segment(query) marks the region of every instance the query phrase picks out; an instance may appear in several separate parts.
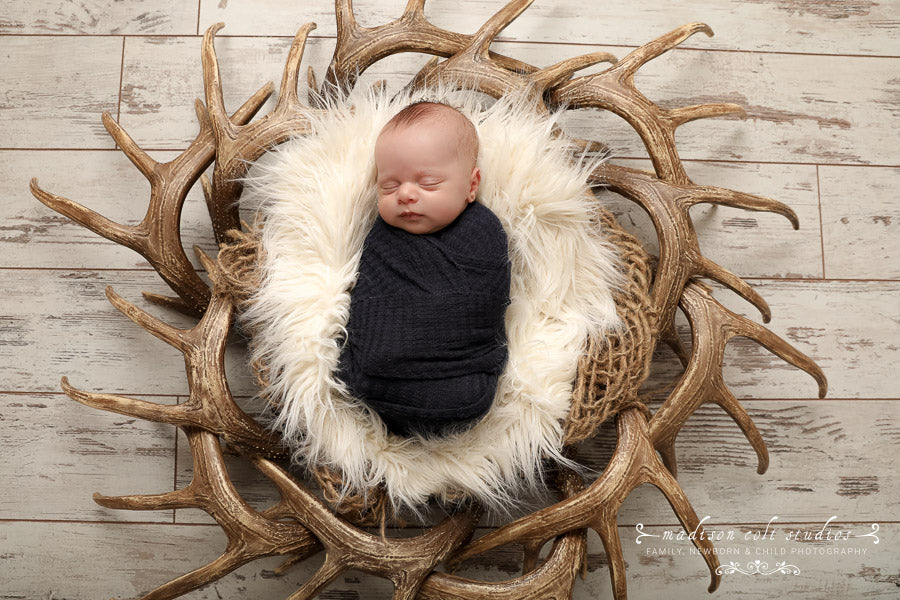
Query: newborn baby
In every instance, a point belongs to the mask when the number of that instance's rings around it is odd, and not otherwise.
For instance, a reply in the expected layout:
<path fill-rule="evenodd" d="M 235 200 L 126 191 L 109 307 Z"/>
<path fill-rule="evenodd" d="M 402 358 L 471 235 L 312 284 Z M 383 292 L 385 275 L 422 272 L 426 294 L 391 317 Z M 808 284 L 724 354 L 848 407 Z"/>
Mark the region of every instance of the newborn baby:
<path fill-rule="evenodd" d="M 481 180 L 477 165 L 478 139 L 474 125 L 457 110 L 442 104 L 420 101 L 401 110 L 381 131 L 375 145 L 379 215 L 364 244 L 357 281 L 352 291 L 347 336 L 340 358 L 339 375 L 353 395 L 373 409 L 383 420 L 390 432 L 400 435 L 442 435 L 474 423 L 489 410 L 507 357 L 504 316 L 509 300 L 510 272 L 506 235 L 498 219 L 487 207 L 474 201 Z"/>

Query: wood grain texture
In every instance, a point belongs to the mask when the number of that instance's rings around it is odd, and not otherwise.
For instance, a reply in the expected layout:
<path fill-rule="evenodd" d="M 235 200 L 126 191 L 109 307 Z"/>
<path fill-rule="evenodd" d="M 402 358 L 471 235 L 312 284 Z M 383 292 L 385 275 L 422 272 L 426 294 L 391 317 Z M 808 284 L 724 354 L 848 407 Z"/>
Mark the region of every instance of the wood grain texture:
<path fill-rule="evenodd" d="M 547 0 L 536 3 L 501 34 L 500 39 L 537 42 L 626 45 L 643 44 L 647 35 L 656 36 L 686 22 L 701 21 L 709 23 L 717 34 L 715 39 L 686 46 L 748 51 L 799 52 L 833 54 L 900 54 L 897 32 L 900 27 L 896 2 L 818 2 L 810 0 L 740 0 L 732 2 L 706 2 L 699 0 L 682 0 L 665 4 L 619 0 L 589 4 L 558 0 Z M 200 0 L 200 30 L 218 21 L 234 23 L 232 35 L 292 35 L 301 22 L 315 20 L 319 26 L 317 36 L 334 36 L 333 2 L 326 0 L 309 0 L 301 6 L 289 0 L 271 0 L 262 11 L 248 3 L 235 1 Z M 471 33 L 504 3 L 479 0 L 463 0 L 451 3 L 432 0 L 426 4 L 426 16 L 438 26 L 464 33 Z M 354 5 L 362 26 L 376 26 L 398 17 L 405 5 L 405 0 L 355 0 Z"/>
<path fill-rule="evenodd" d="M 172 490 L 172 473 L 175 457 L 175 436 L 172 428 L 108 413 L 101 413 L 79 405 L 62 394 L 0 394 L 0 445 L 5 459 L 0 465 L 0 519 L 43 520 L 108 520 L 172 522 L 172 511 L 155 511 L 144 513 L 113 513 L 96 505 L 91 498 L 92 491 L 108 494 L 154 493 Z M 145 397 L 141 399 L 172 404 L 175 397 Z"/>
<path fill-rule="evenodd" d="M 640 69 L 637 87 L 666 108 L 708 101 L 734 101 L 748 108 L 747 121 L 726 118 L 686 124 L 677 137 L 690 176 L 695 180 L 785 200 L 800 216 L 799 232 L 775 215 L 699 206 L 693 210 L 701 247 L 710 258 L 750 280 L 773 307 L 771 329 L 817 360 L 830 379 L 829 399 L 816 401 L 813 380 L 747 340 L 734 339 L 725 355 L 725 380 L 753 417 L 769 447 L 772 462 L 766 475 L 756 475 L 754 454 L 735 425 L 718 407 L 704 407 L 685 425 L 676 442 L 681 482 L 699 515 L 721 529 L 756 532 L 775 514 L 778 528 L 818 529 L 832 514 L 861 532 L 880 522 L 880 542 L 864 556 L 765 554 L 720 555 L 721 561 L 785 560 L 800 567 L 800 575 L 726 575 L 718 598 L 896 598 L 900 544 L 893 459 L 900 447 L 900 390 L 893 374 L 900 355 L 897 173 L 900 42 L 898 1 L 735 0 L 656 2 L 538 0 L 500 36 L 493 49 L 539 66 L 600 49 L 622 57 L 636 46 L 691 20 L 709 22 L 717 36 L 700 36 Z M 59 394 L 60 375 L 86 389 L 170 402 L 187 390 L 181 356 L 116 313 L 102 294 L 106 284 L 142 306 L 140 290 L 167 291 L 141 258 L 69 224 L 30 198 L 26 181 L 36 175 L 44 187 L 127 223 L 141 217 L 148 185 L 117 150 L 100 122 L 100 112 L 108 110 L 157 161 L 185 148 L 198 130 L 192 102 L 202 95 L 199 33 L 218 20 L 226 23 L 216 42 L 229 111 L 268 81 L 279 81 L 292 34 L 307 20 L 318 23 L 303 60 L 322 76 L 334 46 L 333 0 L 270 0 L 263 5 L 229 0 L 160 3 L 102 0 L 29 3 L 0 0 L 0 315 L 0 443 L 6 454 L 0 473 L 0 599 L 133 597 L 220 554 L 225 538 L 199 511 L 136 513 L 99 508 L 90 495 L 162 492 L 187 483 L 192 469 L 184 438 L 172 428 L 87 409 Z M 675 526 L 671 510 L 654 487 L 642 486 L 625 502 L 620 515 L 630 597 L 686 599 L 705 595 L 705 566 L 699 556 L 648 554 L 649 543 L 635 544 L 637 522 L 656 535 Z M 319 564 L 302 565 L 281 578 L 274 575 L 278 560 L 252 564 L 187 598 L 287 597 Z M 564 118 L 567 130 L 608 142 L 617 157 L 644 157 L 638 137 L 617 118 L 580 110 Z M 470 34 L 504 2 L 429 0 L 425 12 L 436 25 Z M 597 536 L 590 535 L 587 579 L 577 584 L 576 599 L 611 597 L 606 560 Z M 504 547 L 465 566 L 460 575 L 499 580 L 515 576 L 520 550 Z M 389 583 L 354 572 L 334 583 L 322 598 L 389 598 Z M 425 56 L 392 56 L 362 76 L 361 86 L 386 77 L 396 90 L 426 62 Z M 272 502 L 276 495 L 249 464 L 228 460 L 238 487 L 256 507 Z M 213 250 L 202 196 L 193 190 L 182 223 L 188 241 Z M 379 25 L 399 15 L 406 0 L 355 0 L 362 25 Z M 231 391 L 245 397 L 254 391 L 237 343 L 227 353 Z M 623 201 L 611 200 L 624 226 L 649 240 L 649 218 Z M 664 385 L 677 373 L 677 362 L 662 349 L 650 386 Z M 607 431 L 583 451 L 598 470 L 614 444 Z M 758 321 L 754 309 L 728 291 L 717 289 L 716 297 L 731 309 Z M 151 307 L 152 312 L 184 328 L 191 320 Z M 618 163 L 645 168 L 647 161 L 616 158 Z M 828 544 L 780 544 L 824 550 Z"/>
<path fill-rule="evenodd" d="M 140 292 L 146 290 L 165 294 L 167 290 L 152 271 L 126 271 L 2 270 L 5 292 L 0 302 L 0 381 L 7 390 L 58 392 L 61 376 L 66 375 L 74 386 L 89 391 L 131 394 L 179 395 L 187 392 L 183 359 L 180 353 L 133 324 L 107 302 L 104 291 L 111 284 L 119 294 L 180 327 L 189 327 L 193 322 L 182 315 L 154 307 L 141 300 Z M 246 396 L 253 394 L 243 346 L 230 343 L 226 353 L 226 365 L 233 394 Z"/>
<path fill-rule="evenodd" d="M 152 0 L 132 0 L 125 2 L 110 0 L 90 0 L 76 3 L 65 0 L 53 0 L 45 2 L 24 2 L 13 0 L 1 0 L 0 8 L 0 34 L 127 35 L 165 34 L 170 35 L 190 35 L 196 32 L 197 6 L 190 2 L 180 2 L 163 5 Z"/>
<path fill-rule="evenodd" d="M 823 241 L 825 252 L 825 269 L 827 277 L 846 278 L 900 279 L 900 168 L 876 168 L 860 170 L 841 167 L 822 166 L 819 174 L 822 202 Z"/>
<path fill-rule="evenodd" d="M 0 266 L 20 268 L 107 269 L 151 269 L 150 265 L 139 254 L 96 235 L 37 202 L 28 190 L 30 177 L 37 177 L 43 188 L 86 206 L 115 221 L 128 225 L 136 225 L 144 215 L 149 197 L 149 187 L 146 180 L 120 151 L 0 151 L 0 194 L 5 200 L 0 206 Z M 190 249 L 194 245 L 200 245 L 206 252 L 215 252 L 216 247 L 210 229 L 210 220 L 199 186 L 189 193 L 182 215 L 182 239 L 189 256 L 195 266 L 202 269 Z M 174 157 L 174 152 L 150 152 L 151 158 L 162 162 Z"/>
<path fill-rule="evenodd" d="M 0 104 L 3 126 L 0 130 L 0 148 L 113 148 L 114 144 L 103 128 L 99 116 L 103 111 L 117 112 L 122 39 L 107 37 L 64 37 L 44 36 L 32 37 L 0 36 L 0 86 L 4 91 Z"/>

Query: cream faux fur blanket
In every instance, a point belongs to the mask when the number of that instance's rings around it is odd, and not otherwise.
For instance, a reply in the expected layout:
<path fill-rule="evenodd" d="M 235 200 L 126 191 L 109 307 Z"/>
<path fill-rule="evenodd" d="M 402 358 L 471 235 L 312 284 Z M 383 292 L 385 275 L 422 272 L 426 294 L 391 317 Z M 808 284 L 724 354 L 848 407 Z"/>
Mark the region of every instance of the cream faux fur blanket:
<path fill-rule="evenodd" d="M 272 423 L 290 446 L 295 461 L 309 465 L 326 465 L 342 474 L 348 492 L 362 492 L 382 483 L 393 506 L 419 508 L 431 497 L 446 498 L 460 491 L 492 508 L 502 510 L 540 483 L 542 459 L 562 460 L 563 421 L 568 415 L 578 360 L 589 336 L 601 336 L 619 323 L 611 293 L 619 278 L 615 251 L 604 239 L 594 218 L 596 200 L 585 184 L 592 162 L 573 160 L 570 144 L 553 136 L 554 116 L 538 116 L 522 98 L 505 98 L 486 108 L 478 105 L 482 97 L 472 92 L 436 92 L 432 90 L 391 99 L 372 92 L 356 93 L 332 106 L 314 121 L 314 134 L 285 143 L 256 164 L 247 180 L 242 204 L 256 209 L 263 220 L 261 286 L 243 317 L 255 333 L 254 356 L 269 365 L 270 381 L 264 395 L 281 403 Z M 508 236 L 512 277 L 506 325 L 510 358 L 499 382 L 494 405 L 485 418 L 469 431 L 438 439 L 402 438 L 388 434 L 380 420 L 359 401 L 349 397 L 335 373 L 363 242 L 376 214 L 373 151 L 377 134 L 389 118 L 408 103 L 424 97 L 453 104 L 472 119 L 479 133 L 482 184 L 477 198 L 499 217 Z"/>

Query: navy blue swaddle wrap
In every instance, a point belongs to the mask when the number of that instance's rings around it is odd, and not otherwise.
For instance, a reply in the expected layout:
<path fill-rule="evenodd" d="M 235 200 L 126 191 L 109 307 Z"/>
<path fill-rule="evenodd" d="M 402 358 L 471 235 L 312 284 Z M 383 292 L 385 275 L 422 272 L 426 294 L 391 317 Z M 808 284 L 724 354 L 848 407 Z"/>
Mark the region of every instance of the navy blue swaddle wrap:
<path fill-rule="evenodd" d="M 506 235 L 497 217 L 484 205 L 473 201 L 449 226 L 431 234 L 413 234 L 389 225 L 379 216 L 364 243 L 357 282 L 352 290 L 346 342 L 340 356 L 339 375 L 354 396 L 366 403 L 382 418 L 391 433 L 407 436 L 416 433 L 438 435 L 483 416 L 490 409 L 507 356 L 504 316 L 509 303 L 510 269 Z"/>

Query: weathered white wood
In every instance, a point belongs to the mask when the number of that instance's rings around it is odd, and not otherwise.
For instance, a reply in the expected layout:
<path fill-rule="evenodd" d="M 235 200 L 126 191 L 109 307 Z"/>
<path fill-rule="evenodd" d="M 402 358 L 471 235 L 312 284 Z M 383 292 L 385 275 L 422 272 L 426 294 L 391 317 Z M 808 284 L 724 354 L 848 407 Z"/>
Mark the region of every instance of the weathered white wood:
<path fill-rule="evenodd" d="M 779 215 L 705 204 L 694 207 L 691 212 L 702 252 L 709 258 L 742 277 L 760 277 L 817 278 L 822 276 L 822 255 L 815 167 L 802 165 L 757 164 L 712 162 L 688 162 L 685 166 L 690 177 L 698 184 L 718 186 L 773 198 L 785 203 L 797 213 L 801 228 L 795 232 L 787 220 Z M 658 254 L 657 237 L 649 217 L 638 205 L 607 191 L 600 196 L 614 214 L 621 225 L 637 236 L 651 253 Z M 650 161 L 624 160 L 613 159 L 613 163 L 641 169 L 652 169 Z"/>
<path fill-rule="evenodd" d="M 891 76 L 892 58 L 832 57 L 726 52 L 674 51 L 643 66 L 636 79 L 642 93 L 667 108 L 707 102 L 733 101 L 747 108 L 749 119 L 719 118 L 688 123 L 680 129 L 678 138 L 682 157 L 695 159 L 856 164 L 894 164 L 899 143 L 887 124 L 893 121 L 893 100 L 900 84 Z M 190 38 L 150 38 L 128 40 L 123 78 L 122 124 L 153 148 L 184 147 L 194 130 L 192 108 L 193 98 L 201 96 L 198 41 Z M 232 110 L 268 79 L 279 81 L 288 45 L 288 39 L 223 37 L 217 43 L 227 104 Z M 624 121 L 608 113 L 582 109 L 566 115 L 562 122 L 571 133 L 608 142 L 617 155 L 634 157 L 646 155 L 638 136 Z M 497 43 L 495 49 L 540 67 L 595 50 L 607 50 L 624 57 L 623 48 Z M 400 54 L 366 75 L 363 83 L 385 77 L 397 89 L 426 61 L 424 56 Z M 321 75 L 334 43 L 329 40 L 311 40 L 304 65 L 313 65 Z"/>
<path fill-rule="evenodd" d="M 894 520 L 896 516 L 890 507 L 900 484 L 891 477 L 900 431 L 900 400 L 757 401 L 749 400 L 742 403 L 759 429 L 769 451 L 770 465 L 765 475 L 756 474 L 757 457 L 737 426 L 723 410 L 713 405 L 704 406 L 691 417 L 677 438 L 678 480 L 699 516 L 710 515 L 713 521 L 764 522 L 777 515 L 779 522 L 824 520 L 834 513 L 847 520 Z M 650 485 L 638 488 L 626 501 L 619 515 L 619 524 L 674 522 L 674 516 L 663 495 Z M 614 447 L 615 438 L 610 425 L 596 439 L 583 444 L 578 456 L 588 466 L 599 471 L 603 468 Z"/>
<path fill-rule="evenodd" d="M 894 376 L 895 366 L 900 360 L 900 347 L 897 343 L 900 318 L 898 299 L 900 284 L 893 282 L 796 282 L 770 280 L 751 282 L 773 308 L 773 318 L 768 327 L 817 362 L 829 379 L 829 398 L 897 398 L 899 389 Z M 801 398 L 816 397 L 816 385 L 810 377 L 746 338 L 734 338 L 725 354 L 725 381 L 738 398 Z M 716 293 L 716 298 L 731 310 L 755 320 L 759 319 L 755 309 L 734 294 L 724 290 Z"/>
<path fill-rule="evenodd" d="M 167 294 L 169 290 L 152 271 L 0 270 L 4 283 L 4 292 L 0 300 L 0 391 L 59 391 L 60 376 L 67 375 L 74 386 L 87 390 L 112 393 L 178 395 L 187 393 L 183 358 L 179 352 L 145 331 L 120 314 L 106 300 L 104 290 L 110 284 L 122 296 L 178 327 L 191 327 L 195 321 L 173 312 L 154 307 L 141 299 L 141 290 Z M 235 343 L 229 344 L 226 356 L 230 384 L 235 395 L 253 394 L 243 347 Z"/>
<path fill-rule="evenodd" d="M 671 108 L 711 102 L 733 102 L 745 107 L 747 118 L 725 117 L 691 122 L 679 128 L 677 137 L 680 155 L 685 158 L 775 162 L 800 162 L 836 164 L 896 164 L 897 150 L 895 100 L 900 84 L 893 74 L 894 58 L 836 57 L 728 52 L 675 50 L 648 63 L 640 69 L 635 79 L 639 90 L 662 107 Z M 572 131 L 584 135 L 589 133 L 609 144 L 615 153 L 624 156 L 645 156 L 646 152 L 636 134 L 624 121 L 610 114 L 581 110 L 566 116 L 565 122 Z M 523 46 L 516 55 L 526 61 L 543 61 L 546 54 L 540 47 Z M 585 47 L 579 51 L 608 50 L 621 57 L 626 54 L 621 48 Z M 496 51 L 507 52 L 507 44 L 497 44 Z"/>
<path fill-rule="evenodd" d="M 3 126 L 0 130 L 0 148 L 112 148 L 114 144 L 101 124 L 100 115 L 105 110 L 115 115 L 117 109 L 122 46 L 122 39 L 108 37 L 0 36 L 0 86 L 4 91 L 0 104 Z"/>
<path fill-rule="evenodd" d="M 198 128 L 194 108 L 194 98 L 204 98 L 200 52 L 202 38 L 155 37 L 126 39 L 122 89 L 121 122 L 133 137 L 148 148 L 184 148 L 195 136 Z M 230 113 L 269 80 L 279 85 L 291 38 L 230 38 L 225 36 L 216 39 L 216 49 L 222 78 L 225 103 Z M 304 54 L 303 73 L 308 65 L 314 65 L 321 78 L 333 50 L 334 40 L 311 40 Z M 260 110 L 259 115 L 266 114 L 275 104 L 271 98 Z M 301 99 L 306 95 L 306 76 L 301 78 Z"/>
<path fill-rule="evenodd" d="M 128 268 L 150 269 L 150 265 L 140 255 L 129 249 L 108 241 L 39 203 L 29 191 L 29 180 L 37 176 L 41 188 L 80 203 L 117 222 L 135 226 L 143 217 L 149 200 L 150 189 L 146 180 L 120 151 L 49 151 L 0 151 L 0 195 L 5 199 L 0 205 L 0 267 L 85 268 Z M 182 238 L 187 255 L 197 267 L 201 268 L 191 249 L 196 243 L 207 252 L 215 253 L 216 248 L 206 207 L 198 184 L 189 194 L 182 215 Z M 161 163 L 171 159 L 177 154 L 172 152 L 151 152 L 150 156 Z"/>
<path fill-rule="evenodd" d="M 142 218 L 150 192 L 145 180 L 121 153 L 114 151 L 83 152 L 63 151 L 0 151 L 0 192 L 7 201 L 0 206 L 0 259 L 5 267 L 108 268 L 149 268 L 149 264 L 133 251 L 107 241 L 38 203 L 28 191 L 28 180 L 36 175 L 44 189 L 71 198 L 114 220 L 134 225 Z M 814 166 L 692 162 L 687 164 L 689 174 L 699 183 L 723 186 L 777 198 L 792 207 L 800 217 L 801 229 L 795 233 L 783 217 L 722 207 L 697 206 L 693 212 L 703 251 L 710 257 L 743 276 L 772 277 L 821 277 L 821 246 Z M 182 219 L 182 231 L 188 256 L 197 264 L 190 248 L 197 243 L 208 252 L 216 251 L 202 194 L 195 188 L 188 197 Z M 649 218 L 638 206 L 607 193 L 604 198 L 624 226 L 638 234 L 652 252 L 658 251 Z M 869 201 L 885 201 L 885 195 L 864 190 L 856 195 L 858 205 L 867 205 Z M 174 152 L 151 152 L 151 157 L 161 162 L 172 158 Z M 648 161 L 616 161 L 629 166 L 648 168 Z"/>
<path fill-rule="evenodd" d="M 575 0 L 537 1 L 501 34 L 499 38 L 538 42 L 636 45 L 685 23 L 701 21 L 711 24 L 717 36 L 711 40 L 703 39 L 687 45 L 707 48 L 837 54 L 900 54 L 897 38 L 898 23 L 896 2 L 836 2 L 759 0 L 719 1 L 682 0 L 663 4 L 647 0 L 634 1 L 616 0 L 586 4 Z M 233 22 L 234 35 L 291 35 L 301 22 L 315 21 L 319 26 L 315 34 L 335 36 L 332 0 L 309 0 L 301 4 L 287 0 L 267 1 L 264 11 L 242 1 L 200 0 L 200 30 L 217 21 Z M 430 0 L 426 5 L 426 14 L 437 26 L 470 34 L 503 5 L 503 1 L 463 0 L 456 2 Z M 356 0 L 353 6 L 363 26 L 377 26 L 399 17 L 405 5 L 405 0 Z"/>
<path fill-rule="evenodd" d="M 11 0 L 4 0 L 0 5 L 0 34 L 128 35 L 149 34 L 190 35 L 196 33 L 197 9 L 195 2 L 175 2 L 164 5 L 152 0 L 130 0 L 126 2 L 111 0 L 92 0 L 75 3 L 67 0 L 58 0 L 39 2 L 30 2 Z"/>
<path fill-rule="evenodd" d="M 857 278 L 900 279 L 900 174 L 900 169 L 877 168 L 857 169 L 842 167 L 822 166 L 819 173 L 826 276 L 836 278 Z"/>
<path fill-rule="evenodd" d="M 166 492 L 172 490 L 175 453 L 175 428 L 83 407 L 62 394 L 0 394 L 0 449 L 4 458 L 0 466 L 0 519 L 37 520 L 172 521 L 172 511 L 127 512 L 104 509 L 93 502 L 91 494 L 98 492 L 107 495 Z M 141 399 L 167 404 L 176 402 L 172 397 L 142 397 Z"/>

